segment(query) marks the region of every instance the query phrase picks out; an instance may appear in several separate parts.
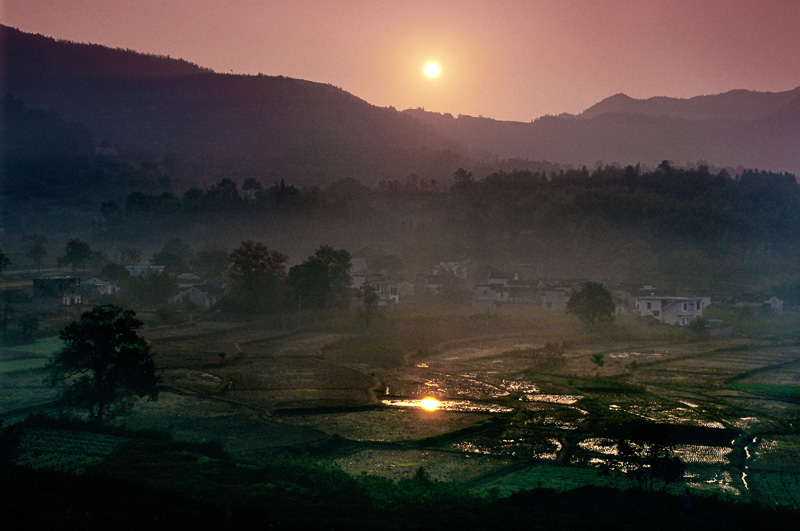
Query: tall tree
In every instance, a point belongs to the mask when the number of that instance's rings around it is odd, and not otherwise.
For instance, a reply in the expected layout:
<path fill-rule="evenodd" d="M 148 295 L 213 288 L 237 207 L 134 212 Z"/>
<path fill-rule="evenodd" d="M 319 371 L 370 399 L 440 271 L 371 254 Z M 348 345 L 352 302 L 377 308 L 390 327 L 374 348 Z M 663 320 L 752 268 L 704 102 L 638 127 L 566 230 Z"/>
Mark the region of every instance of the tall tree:
<path fill-rule="evenodd" d="M 0 277 L 2 277 L 2 274 L 5 268 L 11 264 L 10 260 L 7 257 L 3 252 L 1 248 L 0 250 Z"/>
<path fill-rule="evenodd" d="M 359 290 L 359 297 L 363 306 L 364 317 L 367 328 L 371 325 L 372 319 L 377 310 L 379 302 L 379 298 L 374 287 L 368 284 L 364 284 Z"/>
<path fill-rule="evenodd" d="M 244 312 L 260 312 L 278 309 L 283 303 L 285 294 L 286 268 L 287 256 L 275 250 L 271 250 L 262 243 L 249 240 L 241 243 L 229 256 L 227 274 L 230 280 L 239 306 L 235 308 Z"/>
<path fill-rule="evenodd" d="M 87 411 L 91 419 L 99 422 L 107 420 L 123 413 L 131 407 L 135 396 L 157 399 L 155 367 L 149 345 L 137 332 L 144 324 L 135 317 L 135 312 L 112 305 L 102 305 L 83 313 L 79 320 L 68 325 L 60 333 L 61 340 L 65 342 L 64 348 L 56 354 L 48 367 L 50 372 L 49 382 L 53 385 L 63 382 L 70 384 L 62 394 L 70 406 Z"/>
<path fill-rule="evenodd" d="M 153 255 L 151 262 L 154 265 L 164 265 L 166 270 L 172 273 L 180 272 L 184 267 L 192 258 L 194 254 L 193 250 L 185 243 L 181 239 L 173 238 L 166 242 L 161 251 Z"/>
<path fill-rule="evenodd" d="M 263 192 L 263 187 L 261 183 L 254 178 L 251 177 L 244 180 L 241 189 L 244 194 L 244 196 L 247 200 L 252 202 L 256 201 Z"/>
<path fill-rule="evenodd" d="M 615 305 L 611 293 L 603 284 L 595 282 L 585 282 L 581 289 L 572 293 L 569 298 L 566 309 L 567 313 L 575 315 L 583 322 L 590 325 L 605 324 L 610 324 L 614 318 Z"/>
<path fill-rule="evenodd" d="M 164 272 L 157 273 L 152 271 L 142 276 L 133 276 L 125 279 L 117 296 L 118 300 L 123 301 L 126 305 L 139 309 L 153 309 L 165 303 L 167 299 L 178 293 L 177 277 Z"/>
<path fill-rule="evenodd" d="M 79 268 L 85 267 L 92 257 L 92 252 L 89 244 L 78 239 L 70 239 L 65 246 L 65 254 L 57 259 L 60 264 L 68 265 L 72 268 L 73 272 Z"/>
<path fill-rule="evenodd" d="M 132 265 L 138 263 L 141 257 L 141 250 L 125 245 L 120 249 L 120 260 L 123 265 Z"/>
<path fill-rule="evenodd" d="M 348 251 L 342 249 L 336 250 L 329 246 L 323 245 L 318 248 L 313 255 L 302 263 L 292 267 L 289 271 L 289 281 L 298 296 L 302 297 L 303 303 L 310 306 L 327 307 L 343 303 L 347 300 L 347 289 L 351 282 L 350 271 L 351 267 L 351 256 Z"/>
<path fill-rule="evenodd" d="M 193 266 L 202 273 L 205 281 L 218 281 L 222 276 L 228 264 L 229 253 L 214 244 L 206 243 L 197 252 L 193 260 Z"/>

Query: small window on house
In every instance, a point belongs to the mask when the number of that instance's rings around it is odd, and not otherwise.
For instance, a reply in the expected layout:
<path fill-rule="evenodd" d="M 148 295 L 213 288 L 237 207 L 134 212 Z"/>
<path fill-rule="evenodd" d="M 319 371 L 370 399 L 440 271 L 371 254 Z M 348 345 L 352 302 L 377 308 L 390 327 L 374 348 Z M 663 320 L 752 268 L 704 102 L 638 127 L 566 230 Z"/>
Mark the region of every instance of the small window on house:
<path fill-rule="evenodd" d="M 687 311 L 687 305 L 688 307 L 687 303 L 683 303 L 683 311 Z"/>
<path fill-rule="evenodd" d="M 650 310 L 652 309 L 652 303 L 648 302 L 647 305 L 647 309 Z"/>

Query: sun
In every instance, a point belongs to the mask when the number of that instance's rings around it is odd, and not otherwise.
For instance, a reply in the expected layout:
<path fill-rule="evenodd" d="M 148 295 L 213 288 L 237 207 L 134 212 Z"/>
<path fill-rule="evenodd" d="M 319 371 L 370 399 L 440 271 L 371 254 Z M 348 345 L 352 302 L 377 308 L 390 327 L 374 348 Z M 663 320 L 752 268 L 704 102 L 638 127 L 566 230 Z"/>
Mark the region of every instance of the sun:
<path fill-rule="evenodd" d="M 431 397 L 427 397 L 422 399 L 420 403 L 420 407 L 424 410 L 429 411 L 434 411 L 439 408 L 440 402 L 435 398 Z"/>
<path fill-rule="evenodd" d="M 426 76 L 432 79 L 437 78 L 441 72 L 441 68 L 439 64 L 435 61 L 430 61 L 424 65 L 424 71 Z"/>

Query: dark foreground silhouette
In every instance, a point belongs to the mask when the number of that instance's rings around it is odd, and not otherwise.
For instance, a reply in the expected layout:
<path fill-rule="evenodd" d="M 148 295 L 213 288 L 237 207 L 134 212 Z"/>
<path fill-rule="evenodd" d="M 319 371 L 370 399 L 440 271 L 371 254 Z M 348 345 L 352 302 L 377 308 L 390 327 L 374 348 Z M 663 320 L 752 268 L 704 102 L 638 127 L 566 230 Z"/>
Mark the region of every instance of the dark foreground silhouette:
<path fill-rule="evenodd" d="M 25 428 L 19 425 L 0 430 L 0 478 L 4 489 L 0 501 L 0 529 L 92 529 L 205 530 L 279 529 L 462 530 L 499 529 L 641 530 L 796 529 L 800 523 L 800 514 L 786 509 L 769 509 L 758 505 L 694 496 L 688 508 L 684 497 L 657 492 L 586 487 L 564 492 L 539 488 L 496 500 L 476 497 L 459 484 L 433 481 L 421 467 L 413 477 L 397 481 L 367 476 L 354 477 L 322 464 L 315 458 L 297 453 L 264 456 L 258 463 L 243 464 L 231 461 L 218 443 L 185 443 L 158 432 L 124 432 L 128 442 L 117 453 L 80 474 L 22 467 L 15 464 Z"/>

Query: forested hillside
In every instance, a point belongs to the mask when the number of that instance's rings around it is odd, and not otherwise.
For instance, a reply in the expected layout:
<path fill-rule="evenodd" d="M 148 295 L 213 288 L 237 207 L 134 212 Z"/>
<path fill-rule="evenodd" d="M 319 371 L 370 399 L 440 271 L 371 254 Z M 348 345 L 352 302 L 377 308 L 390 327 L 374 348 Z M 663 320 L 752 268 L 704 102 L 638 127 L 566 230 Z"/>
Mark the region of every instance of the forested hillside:
<path fill-rule="evenodd" d="M 263 241 L 296 261 L 324 243 L 358 254 L 366 249 L 400 258 L 402 275 L 412 278 L 440 261 L 469 260 L 481 271 L 488 267 L 521 271 L 528 277 L 572 279 L 597 278 L 613 282 L 653 283 L 675 289 L 733 292 L 764 289 L 793 280 L 794 265 L 800 260 L 800 187 L 793 175 L 751 171 L 733 177 L 724 170 L 712 172 L 706 167 L 679 169 L 664 163 L 654 171 L 606 166 L 597 170 L 493 172 L 479 179 L 463 168 L 454 174 L 455 184 L 449 188 L 425 179 L 387 180 L 372 188 L 354 179 L 339 180 L 323 188 L 297 187 L 284 181 L 272 184 L 249 178 L 241 187 L 228 178 L 212 186 L 191 188 L 182 194 L 133 192 L 122 201 L 105 201 L 90 229 L 72 231 L 89 236 L 111 255 L 124 244 L 156 252 L 168 239 L 179 238 L 196 248 L 212 241 L 230 249 L 246 238 Z"/>
<path fill-rule="evenodd" d="M 5 58 L 0 73 L 3 89 L 33 107 L 57 112 L 64 120 L 81 122 L 98 140 L 126 156 L 169 164 L 172 180 L 190 185 L 209 184 L 222 174 L 240 182 L 249 177 L 276 180 L 285 177 L 300 185 L 323 185 L 337 179 L 352 177 L 372 185 L 384 179 L 403 178 L 412 173 L 435 180 L 459 167 L 505 159 L 546 160 L 566 166 L 642 163 L 654 168 L 663 159 L 680 166 L 701 161 L 719 167 L 761 168 L 770 171 L 800 173 L 800 121 L 798 89 L 779 93 L 737 91 L 688 99 L 660 98 L 637 100 L 618 94 L 598 103 L 579 115 L 544 116 L 530 123 L 508 122 L 465 116 L 455 117 L 418 110 L 399 112 L 392 108 L 379 108 L 330 84 L 266 75 L 245 76 L 216 73 L 181 60 L 51 39 L 0 26 L 0 40 Z"/>
<path fill-rule="evenodd" d="M 222 173 L 240 181 L 247 177 L 274 178 L 289 177 L 302 184 L 320 184 L 330 180 L 350 176 L 372 182 L 384 176 L 399 177 L 413 171 L 430 172 L 452 159 L 454 144 L 437 137 L 415 120 L 392 109 L 376 107 L 334 86 L 278 76 L 250 76 L 217 74 L 184 61 L 85 44 L 62 42 L 0 26 L 0 41 L 5 57 L 0 74 L 3 89 L 30 106 L 57 112 L 64 120 L 82 122 L 98 141 L 114 148 L 122 155 L 161 162 L 167 159 L 174 180 L 199 184 Z"/>

